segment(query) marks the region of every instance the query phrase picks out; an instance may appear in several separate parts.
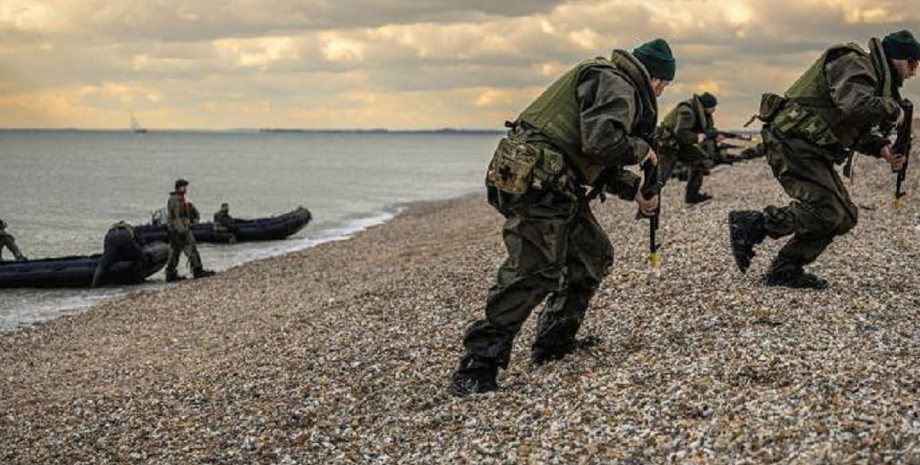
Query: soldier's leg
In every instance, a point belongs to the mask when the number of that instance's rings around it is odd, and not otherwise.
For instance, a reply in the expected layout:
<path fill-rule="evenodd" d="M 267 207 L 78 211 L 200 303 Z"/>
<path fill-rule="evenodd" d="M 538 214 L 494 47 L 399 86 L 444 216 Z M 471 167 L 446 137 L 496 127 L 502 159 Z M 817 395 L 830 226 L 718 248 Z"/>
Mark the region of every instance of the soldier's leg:
<path fill-rule="evenodd" d="M 659 158 L 658 173 L 658 182 L 659 188 L 663 188 L 667 183 L 672 175 L 675 167 L 678 161 L 677 151 L 670 147 L 663 147 L 658 154 Z"/>
<path fill-rule="evenodd" d="M 532 311 L 550 292 L 559 289 L 565 262 L 565 235 L 572 222 L 577 207 L 576 202 L 552 191 L 532 193 L 530 201 L 522 202 L 513 208 L 514 213 L 506 222 L 503 228 L 503 235 L 508 257 L 498 270 L 495 282 L 489 291 L 486 304 L 486 318 L 476 322 L 469 328 L 464 339 L 464 344 L 469 354 L 480 358 L 491 359 L 503 367 L 508 365 L 513 340 Z"/>
<path fill-rule="evenodd" d="M 765 211 L 765 226 L 769 234 L 776 236 L 792 233 L 792 237 L 777 255 L 771 267 L 768 282 L 780 285 L 787 283 L 793 287 L 806 287 L 823 288 L 828 283 L 811 275 L 804 275 L 804 266 L 813 262 L 832 242 L 835 236 L 847 233 L 857 223 L 858 209 L 850 198 L 843 182 L 835 171 L 829 154 L 801 141 L 792 140 L 788 143 L 796 157 L 770 158 L 771 166 L 784 189 L 796 201 L 784 208 L 768 207 Z"/>
<path fill-rule="evenodd" d="M 580 212 L 567 237 L 566 263 L 562 288 L 553 292 L 540 315 L 538 322 L 536 338 L 533 345 L 532 360 L 537 364 L 558 359 L 576 348 L 576 335 L 583 321 L 590 301 L 601 282 L 608 273 L 613 261 L 613 248 L 608 238 L 586 205 Z"/>
<path fill-rule="evenodd" d="M 703 183 L 705 171 L 705 167 L 694 164 L 689 167 L 690 171 L 685 193 L 685 203 L 699 203 L 705 195 L 701 193 L 701 188 Z M 710 197 L 706 196 L 705 200 L 709 200 Z"/>
<path fill-rule="evenodd" d="M 16 260 L 24 262 L 25 258 L 16 244 L 13 235 L 5 234 L 0 237 L 0 251 L 1 253 L 4 246 L 10 250 Z"/>

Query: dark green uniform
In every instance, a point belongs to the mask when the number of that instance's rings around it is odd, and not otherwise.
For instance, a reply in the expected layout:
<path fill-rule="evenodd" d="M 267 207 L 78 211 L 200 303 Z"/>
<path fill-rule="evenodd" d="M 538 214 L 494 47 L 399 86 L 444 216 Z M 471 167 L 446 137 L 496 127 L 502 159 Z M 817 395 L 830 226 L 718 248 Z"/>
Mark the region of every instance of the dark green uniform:
<path fill-rule="evenodd" d="M 688 182 L 685 195 L 686 201 L 691 202 L 699 197 L 707 165 L 713 158 L 714 154 L 707 150 L 705 146 L 699 143 L 698 134 L 708 134 L 715 129 L 711 115 L 706 113 L 698 96 L 694 95 L 691 99 L 681 102 L 667 115 L 663 119 L 661 124 L 656 133 L 659 143 L 658 155 L 660 159 L 659 174 L 659 186 L 663 188 L 671 176 L 675 166 L 679 162 L 685 165 L 689 171 Z"/>
<path fill-rule="evenodd" d="M 812 262 L 832 243 L 834 237 L 847 233 L 857 224 L 858 212 L 834 166 L 844 161 L 854 151 L 878 157 L 881 150 L 889 142 L 872 129 L 895 122 L 899 113 L 898 88 L 883 49 L 877 39 L 872 39 L 869 54 L 854 44 L 835 46 L 823 54 L 801 78 L 786 92 L 786 103 L 776 116 L 763 127 L 763 150 L 774 175 L 788 195 L 796 200 L 784 207 L 769 206 L 762 212 L 762 227 L 765 234 L 775 239 L 791 235 L 791 239 L 779 252 L 773 263 L 768 277 L 782 280 L 784 276 L 801 276 L 803 267 Z"/>
<path fill-rule="evenodd" d="M 502 231 L 508 255 L 488 293 L 484 319 L 471 324 L 464 339 L 467 354 L 454 380 L 467 369 L 474 370 L 484 365 L 507 367 L 514 339 L 534 308 L 547 298 L 546 304 L 539 318 L 533 353 L 551 356 L 571 350 L 591 298 L 612 264 L 613 254 L 611 243 L 593 215 L 585 198 L 584 185 L 593 184 L 608 169 L 611 174 L 607 189 L 627 200 L 635 199 L 639 178 L 623 170 L 621 166 L 637 164 L 649 151 L 649 141 L 656 125 L 656 100 L 644 67 L 629 52 L 617 50 L 610 59 L 599 58 L 581 63 L 558 80 L 521 114 L 511 135 L 542 149 L 543 154 L 541 187 L 520 196 L 491 192 L 493 202 L 507 218 Z"/>
<path fill-rule="evenodd" d="M 177 268 L 182 252 L 187 256 L 192 269 L 197 274 L 203 267 L 193 234 L 190 228 L 189 210 L 183 196 L 173 191 L 168 199 L 167 208 L 167 228 L 169 232 L 169 240 L 170 250 L 166 270 L 167 279 L 178 275 Z"/>
<path fill-rule="evenodd" d="M 6 223 L 0 220 L 0 260 L 2 260 L 2 252 L 5 247 L 10 250 L 16 260 L 21 261 L 27 260 L 25 257 L 20 251 L 13 236 L 5 231 Z"/>

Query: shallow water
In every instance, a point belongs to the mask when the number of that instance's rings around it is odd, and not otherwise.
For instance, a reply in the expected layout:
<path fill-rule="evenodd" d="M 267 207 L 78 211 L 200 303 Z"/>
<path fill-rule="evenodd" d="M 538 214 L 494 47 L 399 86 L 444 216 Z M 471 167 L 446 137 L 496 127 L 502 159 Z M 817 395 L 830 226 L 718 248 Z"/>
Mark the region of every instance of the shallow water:
<path fill-rule="evenodd" d="M 96 131 L 0 131 L 0 217 L 6 221 L 24 254 L 33 258 L 99 253 L 107 227 L 121 219 L 137 224 L 149 221 L 150 212 L 163 207 L 176 177 L 190 180 L 188 197 L 208 221 L 221 202 L 229 202 L 234 217 L 251 218 L 270 216 L 305 205 L 314 215 L 312 224 L 286 241 L 226 245 L 199 245 L 206 266 L 215 270 L 341 238 L 392 218 L 407 202 L 451 198 L 480 190 L 486 164 L 500 135 L 496 133 L 370 133 L 152 132 L 144 134 Z M 127 289 L 109 288 L 98 290 L 0 290 L 0 329 L 8 329 L 83 308 L 104 299 L 123 294 Z M 162 271 L 147 284 L 129 290 L 153 289 L 162 284 Z"/>

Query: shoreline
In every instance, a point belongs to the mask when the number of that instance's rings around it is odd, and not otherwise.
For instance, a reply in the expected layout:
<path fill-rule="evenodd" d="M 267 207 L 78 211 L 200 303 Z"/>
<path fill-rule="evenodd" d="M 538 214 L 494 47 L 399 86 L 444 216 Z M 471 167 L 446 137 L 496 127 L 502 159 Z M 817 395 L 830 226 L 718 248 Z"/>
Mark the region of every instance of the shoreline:
<path fill-rule="evenodd" d="M 326 243 L 348 240 L 365 230 L 388 223 L 416 206 L 431 202 L 456 201 L 477 196 L 475 191 L 447 198 L 394 203 L 361 216 L 345 220 L 342 225 L 317 231 L 312 237 L 303 237 L 296 240 L 304 244 L 288 244 L 284 241 L 265 242 L 265 247 L 256 251 L 241 262 L 219 270 L 222 272 L 254 262 L 304 250 Z M 10 289 L 10 294 L 18 293 L 40 294 L 36 297 L 44 299 L 48 292 L 63 294 L 50 303 L 42 302 L 42 316 L 36 318 L 18 319 L 15 325 L 0 326 L 0 333 L 20 331 L 34 325 L 44 323 L 63 316 L 78 314 L 104 302 L 126 298 L 136 293 L 154 292 L 166 286 L 162 279 L 147 279 L 139 285 L 104 288 L 91 295 L 85 295 L 90 289 L 70 289 L 66 288 L 45 290 L 28 288 Z M 161 277 L 162 271 L 155 275 Z"/>
<path fill-rule="evenodd" d="M 485 294 L 504 255 L 500 234 L 501 218 L 479 195 L 416 204 L 388 223 L 363 230 L 352 238 L 246 264 L 201 281 L 191 281 L 97 305 L 89 311 L 0 336 L 0 410 L 0 457 L 7 463 L 413 463 L 662 462 L 695 460 L 702 463 L 920 460 L 917 390 L 920 386 L 920 332 L 915 321 L 920 277 L 915 274 L 920 197 L 910 197 L 901 212 L 890 212 L 887 169 L 878 161 L 863 159 L 852 193 L 862 209 L 858 228 L 835 243 L 812 268 L 833 282 L 827 292 L 795 291 L 765 287 L 757 279 L 782 241 L 765 243 L 747 277 L 738 274 L 726 248 L 726 211 L 787 202 L 762 159 L 717 170 L 705 180 L 704 189 L 717 195 L 710 203 L 688 208 L 680 203 L 685 183 L 671 181 L 664 195 L 662 267 L 652 270 L 645 265 L 647 223 L 633 221 L 635 205 L 613 199 L 593 209 L 616 249 L 613 269 L 596 294 L 581 333 L 602 338 L 600 346 L 538 369 L 527 364 L 535 317 L 530 319 L 517 339 L 510 368 L 499 375 L 500 392 L 458 400 L 445 394 L 446 379 L 462 354 L 461 335 L 470 322 L 482 317 Z M 920 192 L 913 174 L 907 192 Z"/>

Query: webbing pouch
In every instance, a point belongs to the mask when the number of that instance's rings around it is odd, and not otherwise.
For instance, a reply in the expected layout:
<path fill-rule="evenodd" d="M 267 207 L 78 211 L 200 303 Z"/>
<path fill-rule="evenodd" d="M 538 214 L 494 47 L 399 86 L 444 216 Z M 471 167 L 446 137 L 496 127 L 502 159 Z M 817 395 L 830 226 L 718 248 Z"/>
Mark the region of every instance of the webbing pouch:
<path fill-rule="evenodd" d="M 528 192 L 534 182 L 534 170 L 541 157 L 541 149 L 516 138 L 502 138 L 496 149 L 486 175 L 486 184 L 508 194 L 517 195 L 522 195 Z"/>

